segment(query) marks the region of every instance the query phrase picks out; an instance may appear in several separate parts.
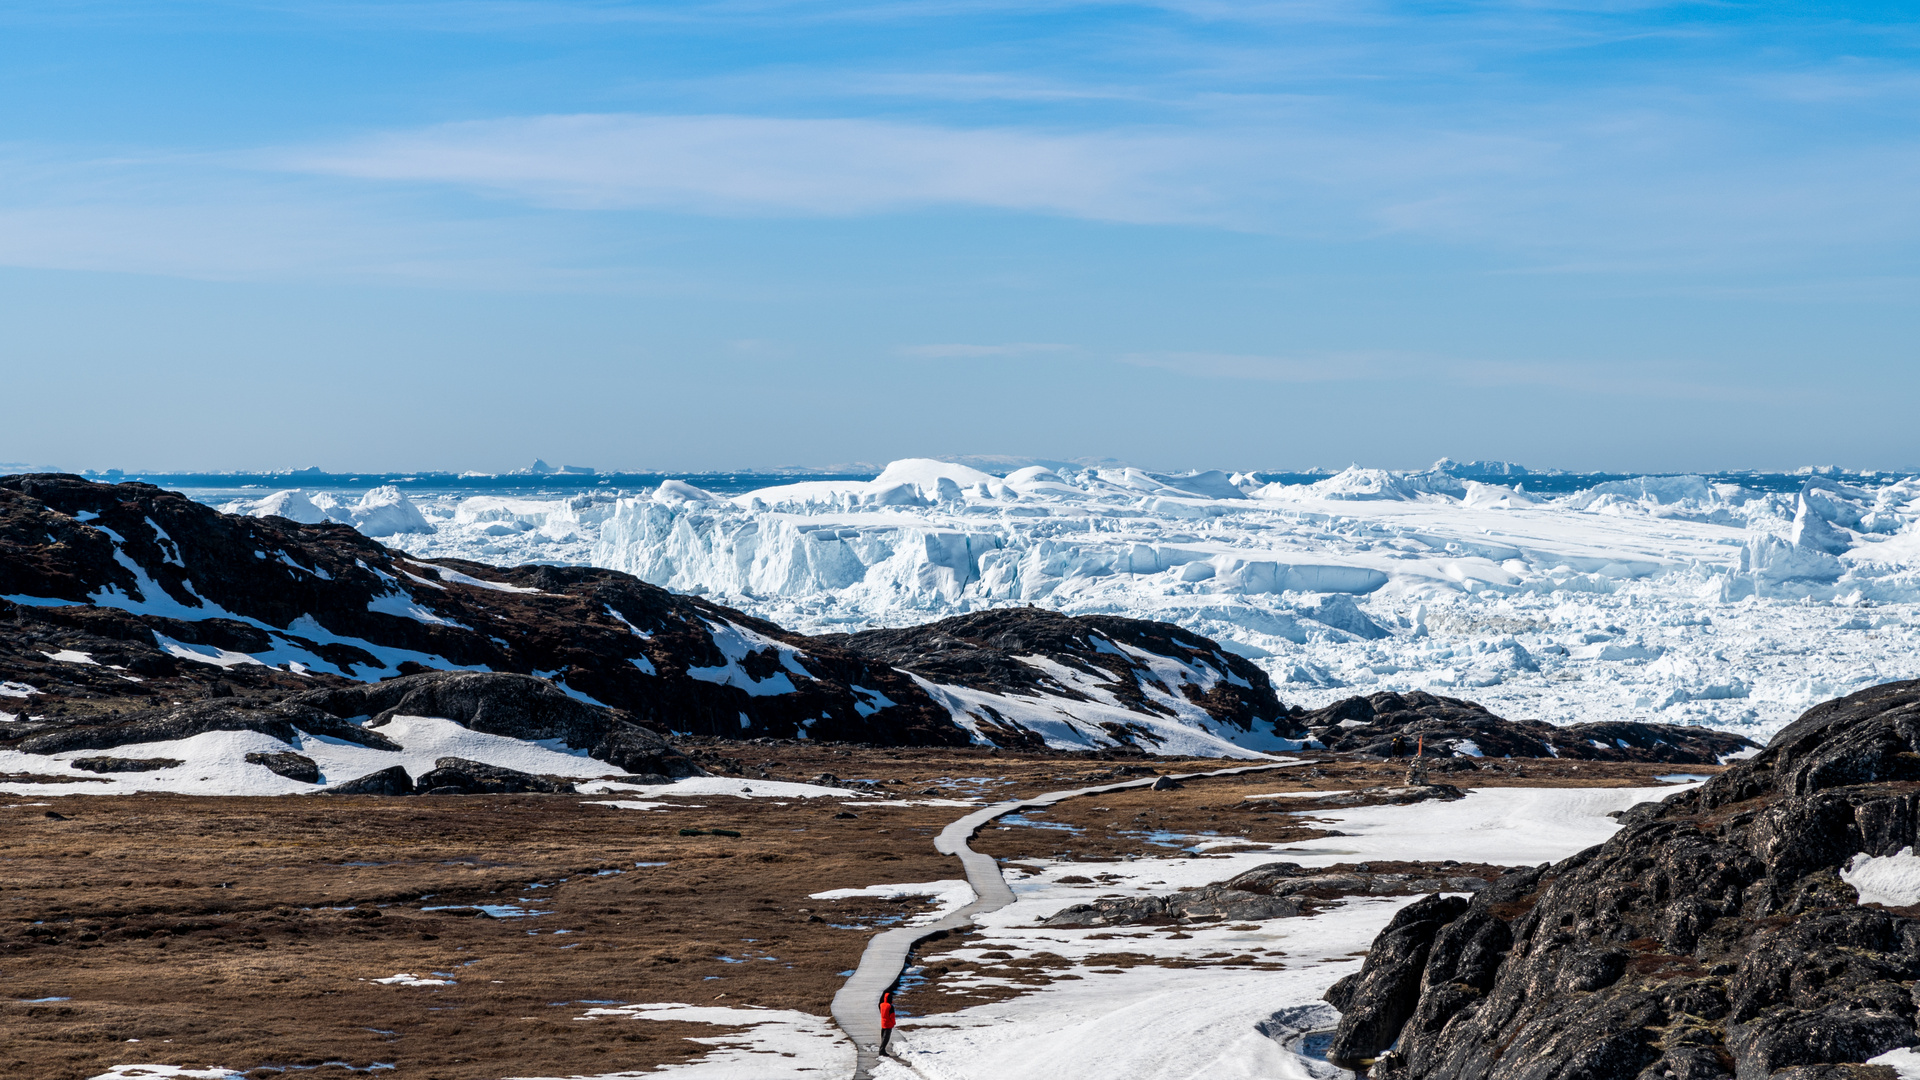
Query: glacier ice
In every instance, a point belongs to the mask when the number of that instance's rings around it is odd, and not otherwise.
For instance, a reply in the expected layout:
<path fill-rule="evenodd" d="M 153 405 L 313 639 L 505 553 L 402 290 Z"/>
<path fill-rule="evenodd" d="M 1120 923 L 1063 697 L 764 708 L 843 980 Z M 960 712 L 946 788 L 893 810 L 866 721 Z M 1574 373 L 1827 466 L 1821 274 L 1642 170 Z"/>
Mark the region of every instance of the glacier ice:
<path fill-rule="evenodd" d="M 1361 691 L 1422 689 L 1471 697 L 1510 715 L 1565 722 L 1628 718 L 1705 723 L 1764 736 L 1816 701 L 1920 670 L 1920 479 L 1810 476 L 1788 492 L 1695 475 L 1611 479 L 1562 494 L 1528 489 L 1530 475 L 1477 463 L 1404 473 L 1355 467 L 1309 483 L 1263 483 L 1248 473 L 1163 474 L 1128 468 L 1024 467 L 999 476 L 947 461 L 896 461 L 871 481 L 804 481 L 727 496 L 674 480 L 638 495 L 589 494 L 528 498 L 442 496 L 417 507 L 431 531 L 392 534 L 389 542 L 421 556 L 456 556 L 496 563 L 589 563 L 621 570 L 677 591 L 702 594 L 797 630 L 819 632 L 904 625 L 993 606 L 1037 604 L 1075 613 L 1162 619 L 1215 638 L 1270 671 L 1286 700 L 1312 706 Z M 245 512 L 301 505 L 277 492 Z M 335 521 L 343 510 L 308 500 Z"/>

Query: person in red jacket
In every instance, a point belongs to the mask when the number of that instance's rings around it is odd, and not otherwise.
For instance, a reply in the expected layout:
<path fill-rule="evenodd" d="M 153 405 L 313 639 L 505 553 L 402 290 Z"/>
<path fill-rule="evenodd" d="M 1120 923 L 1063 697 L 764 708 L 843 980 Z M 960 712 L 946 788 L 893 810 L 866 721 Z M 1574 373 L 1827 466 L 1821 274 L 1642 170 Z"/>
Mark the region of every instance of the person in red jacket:
<path fill-rule="evenodd" d="M 881 1024 L 881 1039 L 878 1052 L 882 1055 L 887 1055 L 887 1046 L 896 1024 L 896 1017 L 895 1010 L 892 1000 L 892 991 L 883 992 L 879 1005 Z"/>

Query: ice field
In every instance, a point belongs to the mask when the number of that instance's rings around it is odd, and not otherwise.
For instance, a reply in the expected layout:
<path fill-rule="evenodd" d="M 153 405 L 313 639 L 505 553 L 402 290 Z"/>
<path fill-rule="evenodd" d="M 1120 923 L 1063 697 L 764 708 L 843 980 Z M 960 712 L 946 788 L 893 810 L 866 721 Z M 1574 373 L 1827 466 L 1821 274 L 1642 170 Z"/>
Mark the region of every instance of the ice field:
<path fill-rule="evenodd" d="M 1689 475 L 1612 480 L 1554 494 L 1527 490 L 1542 477 L 1473 478 L 1446 464 L 1415 474 L 1356 468 L 1310 483 L 1263 483 L 1248 474 L 1157 475 L 1134 469 L 1021 469 L 1001 477 L 949 462 L 896 461 L 874 480 L 803 481 L 724 495 L 670 480 L 640 494 L 447 495 L 414 501 L 388 487 L 353 502 L 289 492 L 224 504 L 228 510 L 343 519 L 419 556 L 456 556 L 504 565 L 528 562 L 588 563 L 622 570 L 676 591 L 699 593 L 805 633 L 904 625 L 988 607 L 1025 604 L 1170 621 L 1213 637 L 1268 669 L 1286 701 L 1312 706 L 1355 693 L 1417 689 L 1472 698 L 1505 715 L 1561 722 L 1635 718 L 1706 724 L 1766 736 L 1813 703 L 1871 684 L 1920 674 L 1920 479 L 1882 474 L 1767 476 L 1748 483 Z"/>

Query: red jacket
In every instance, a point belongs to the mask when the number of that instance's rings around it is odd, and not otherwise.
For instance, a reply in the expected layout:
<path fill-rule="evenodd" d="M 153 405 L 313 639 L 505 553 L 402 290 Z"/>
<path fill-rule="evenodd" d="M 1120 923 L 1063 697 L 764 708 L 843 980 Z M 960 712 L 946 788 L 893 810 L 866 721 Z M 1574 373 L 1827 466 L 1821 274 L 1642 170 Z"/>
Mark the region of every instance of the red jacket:
<path fill-rule="evenodd" d="M 883 999 L 880 1004 L 881 1028 L 886 1029 L 896 1028 L 896 1019 L 894 1007 L 890 1000 Z"/>

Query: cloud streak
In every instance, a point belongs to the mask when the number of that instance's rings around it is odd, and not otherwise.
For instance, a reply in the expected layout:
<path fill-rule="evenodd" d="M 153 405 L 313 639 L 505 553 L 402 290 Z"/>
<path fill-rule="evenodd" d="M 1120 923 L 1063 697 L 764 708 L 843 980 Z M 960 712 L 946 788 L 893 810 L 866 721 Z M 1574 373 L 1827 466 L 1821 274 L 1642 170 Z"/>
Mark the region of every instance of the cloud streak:
<path fill-rule="evenodd" d="M 261 164 L 281 170 L 366 180 L 455 184 L 559 207 L 586 209 L 659 208 L 713 214 L 789 214 L 842 216 L 957 205 L 1140 222 L 1199 220 L 1204 200 L 1173 176 L 1210 152 L 1206 141 L 1179 135 L 1121 134 L 1051 134 L 1005 129 L 962 129 L 861 119 L 795 119 L 742 116 L 659 116 L 586 114 L 474 121 L 385 134 L 328 147 L 264 154 Z"/>

